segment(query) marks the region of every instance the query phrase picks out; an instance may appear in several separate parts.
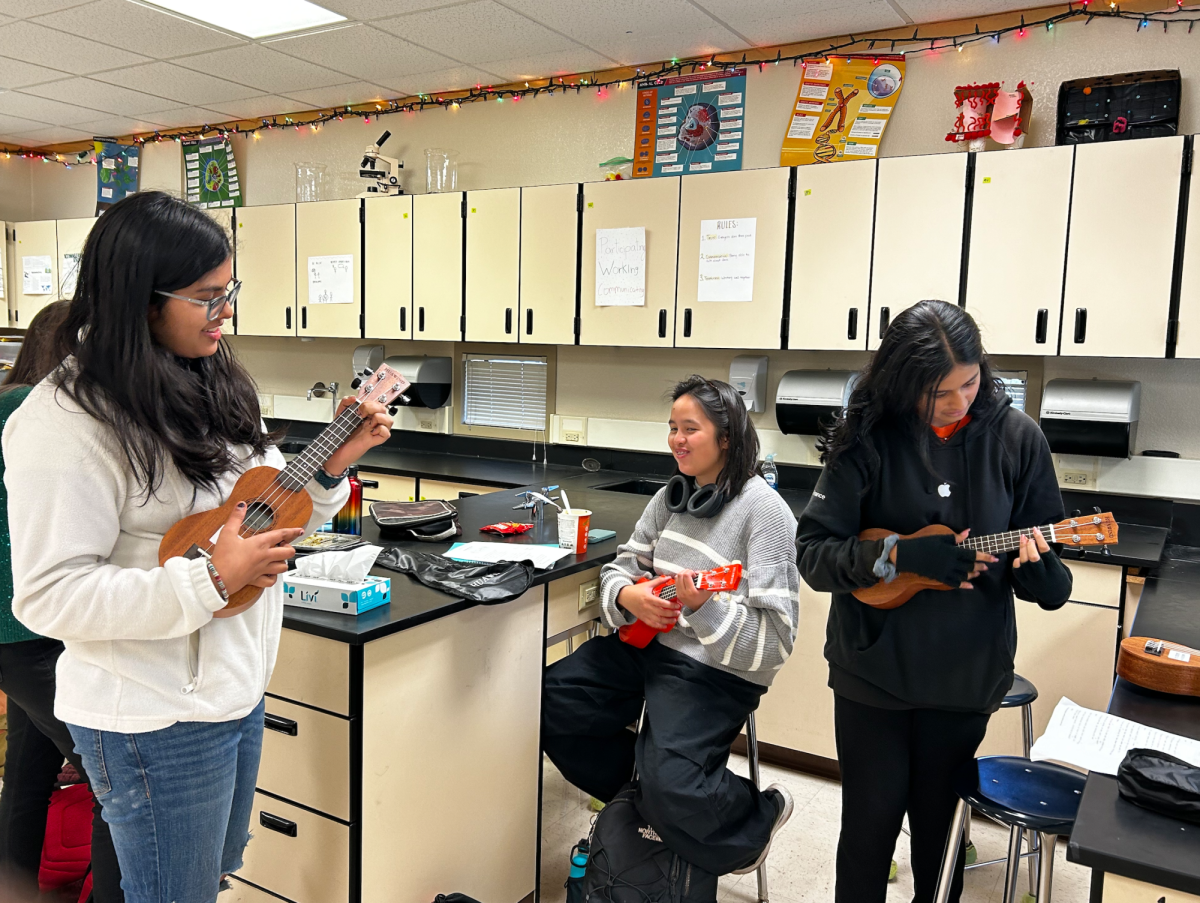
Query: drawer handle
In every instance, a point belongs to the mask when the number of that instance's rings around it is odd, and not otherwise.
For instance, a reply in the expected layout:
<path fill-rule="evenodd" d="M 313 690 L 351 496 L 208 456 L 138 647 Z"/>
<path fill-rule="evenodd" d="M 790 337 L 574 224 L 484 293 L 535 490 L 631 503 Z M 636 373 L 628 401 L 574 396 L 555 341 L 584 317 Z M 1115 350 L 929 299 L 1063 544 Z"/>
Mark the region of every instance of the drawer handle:
<path fill-rule="evenodd" d="M 302 307 L 301 314 L 301 329 L 307 329 L 307 307 Z"/>
<path fill-rule="evenodd" d="M 294 838 L 298 836 L 298 832 L 297 823 L 274 815 L 264 811 L 260 811 L 260 825 L 265 828 Z"/>
<path fill-rule="evenodd" d="M 532 308 L 526 310 L 526 335 L 532 335 L 534 322 L 534 313 Z"/>
<path fill-rule="evenodd" d="M 1035 342 L 1039 344 L 1043 344 L 1047 342 L 1048 319 L 1048 309 L 1039 309 L 1037 313 L 1035 335 Z"/>
<path fill-rule="evenodd" d="M 858 319 L 858 308 L 849 308 L 848 318 L 847 339 L 852 341 L 857 339 Z"/>
<path fill-rule="evenodd" d="M 882 307 L 880 310 L 879 337 L 881 340 L 890 323 L 890 307 Z"/>
<path fill-rule="evenodd" d="M 285 328 L 290 329 L 292 328 L 292 311 L 290 306 L 285 309 Z"/>
<path fill-rule="evenodd" d="M 692 309 L 685 309 L 684 314 L 684 337 L 687 338 L 691 337 L 692 331 Z"/>
<path fill-rule="evenodd" d="M 402 333 L 407 330 L 406 316 L 407 308 L 401 306 L 399 313 L 399 328 Z"/>
<path fill-rule="evenodd" d="M 425 331 L 425 307 L 419 307 L 418 312 L 418 331 L 422 332 Z"/>
<path fill-rule="evenodd" d="M 358 480 L 364 488 L 379 488 L 379 483 L 377 480 L 363 479 Z"/>
<path fill-rule="evenodd" d="M 512 308 L 506 308 L 505 317 L 505 334 L 508 335 L 512 333 Z"/>
<path fill-rule="evenodd" d="M 294 737 L 298 735 L 298 723 L 294 720 L 285 718 L 268 713 L 264 713 L 264 727 L 270 730 L 289 735 Z"/>
<path fill-rule="evenodd" d="M 1084 343 L 1086 339 L 1087 319 L 1087 308 L 1077 308 L 1075 314 L 1074 339 L 1074 343 L 1079 344 Z"/>
<path fill-rule="evenodd" d="M 666 311 L 665 309 L 660 309 L 658 327 L 658 335 L 661 339 L 666 337 L 666 328 L 667 324 Z"/>

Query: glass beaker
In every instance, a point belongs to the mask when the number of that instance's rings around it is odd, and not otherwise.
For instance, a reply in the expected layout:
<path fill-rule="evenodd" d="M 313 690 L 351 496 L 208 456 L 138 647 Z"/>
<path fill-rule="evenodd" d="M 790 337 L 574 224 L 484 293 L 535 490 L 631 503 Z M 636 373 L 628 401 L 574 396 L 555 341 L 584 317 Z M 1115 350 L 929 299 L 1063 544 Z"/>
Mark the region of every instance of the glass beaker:
<path fill-rule="evenodd" d="M 427 148 L 425 152 L 426 158 L 426 171 L 427 193 L 454 191 L 457 187 L 457 166 L 458 152 L 453 150 L 432 148 Z"/>
<path fill-rule="evenodd" d="M 325 165 L 314 163 L 295 163 L 295 199 L 297 203 L 302 203 L 323 200 L 327 200 L 328 184 Z"/>

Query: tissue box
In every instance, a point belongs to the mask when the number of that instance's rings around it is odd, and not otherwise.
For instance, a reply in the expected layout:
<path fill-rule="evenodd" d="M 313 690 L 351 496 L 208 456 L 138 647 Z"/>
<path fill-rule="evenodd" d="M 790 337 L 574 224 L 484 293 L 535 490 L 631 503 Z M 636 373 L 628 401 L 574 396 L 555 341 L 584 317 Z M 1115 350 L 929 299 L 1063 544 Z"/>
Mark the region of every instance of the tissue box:
<path fill-rule="evenodd" d="M 361 583 L 349 583 L 318 578 L 298 576 L 294 570 L 283 574 L 284 604 L 303 608 L 357 615 L 386 604 L 390 599 L 390 578 L 371 576 Z"/>

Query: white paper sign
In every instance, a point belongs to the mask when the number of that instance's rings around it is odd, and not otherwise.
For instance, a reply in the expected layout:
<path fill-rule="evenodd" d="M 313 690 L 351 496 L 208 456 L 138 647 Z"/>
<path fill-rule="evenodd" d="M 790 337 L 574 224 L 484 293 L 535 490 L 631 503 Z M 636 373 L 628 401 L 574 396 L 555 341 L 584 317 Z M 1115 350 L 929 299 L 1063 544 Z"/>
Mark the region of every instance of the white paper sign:
<path fill-rule="evenodd" d="M 308 293 L 310 305 L 325 304 L 352 304 L 354 300 L 353 271 L 353 255 L 327 255 L 308 258 Z"/>
<path fill-rule="evenodd" d="M 67 253 L 63 255 L 65 271 L 61 276 L 60 298 L 72 299 L 75 293 L 82 253 Z"/>
<path fill-rule="evenodd" d="M 28 295 L 48 295 L 53 293 L 52 260 L 50 256 L 26 256 L 22 258 L 23 280 L 23 294 Z"/>
<path fill-rule="evenodd" d="M 596 281 L 595 306 L 645 306 L 646 235 L 644 226 L 608 229 L 598 229 L 596 233 Z"/>
<path fill-rule="evenodd" d="M 1147 748 L 1173 755 L 1200 767 L 1200 741 L 1173 734 L 1105 713 L 1081 707 L 1064 697 L 1056 706 L 1045 732 L 1033 745 L 1030 756 L 1034 760 L 1050 759 L 1114 776 L 1127 752 L 1134 748 Z"/>
<path fill-rule="evenodd" d="M 739 219 L 703 220 L 700 228 L 698 302 L 748 302 L 753 299 L 756 223 L 756 217 Z"/>

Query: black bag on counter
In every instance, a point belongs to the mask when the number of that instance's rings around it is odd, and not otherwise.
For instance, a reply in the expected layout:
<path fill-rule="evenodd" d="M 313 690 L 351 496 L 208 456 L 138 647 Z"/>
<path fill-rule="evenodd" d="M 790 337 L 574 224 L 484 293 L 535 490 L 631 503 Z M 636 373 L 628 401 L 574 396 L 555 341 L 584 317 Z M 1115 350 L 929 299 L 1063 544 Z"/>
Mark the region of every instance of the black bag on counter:
<path fill-rule="evenodd" d="M 499 604 L 516 598 L 528 590 L 533 580 L 534 570 L 531 564 L 520 562 L 503 562 L 492 564 L 472 564 L 457 561 L 427 552 L 389 547 L 376 558 L 376 565 L 410 575 L 425 585 L 457 597 L 485 604 Z"/>
<path fill-rule="evenodd" d="M 1200 825 L 1200 768 L 1168 754 L 1148 749 L 1130 749 L 1118 768 L 1117 776 L 1119 795 L 1130 802 L 1164 815 Z"/>
<path fill-rule="evenodd" d="M 589 903 L 716 903 L 718 877 L 684 860 L 670 850 L 637 810 L 634 801 L 636 786 L 629 783 L 597 814 L 589 840 L 590 853 L 583 885 L 583 900 Z"/>
<path fill-rule="evenodd" d="M 460 893 L 452 893 L 447 895 L 438 894 L 433 903 L 479 903 L 479 901 Z"/>
<path fill-rule="evenodd" d="M 393 540 L 415 540 L 431 542 L 446 541 L 462 534 L 457 510 L 445 501 L 437 500 L 424 500 L 409 502 L 375 502 L 371 505 L 370 514 L 380 530 L 381 538 Z"/>

